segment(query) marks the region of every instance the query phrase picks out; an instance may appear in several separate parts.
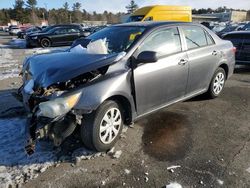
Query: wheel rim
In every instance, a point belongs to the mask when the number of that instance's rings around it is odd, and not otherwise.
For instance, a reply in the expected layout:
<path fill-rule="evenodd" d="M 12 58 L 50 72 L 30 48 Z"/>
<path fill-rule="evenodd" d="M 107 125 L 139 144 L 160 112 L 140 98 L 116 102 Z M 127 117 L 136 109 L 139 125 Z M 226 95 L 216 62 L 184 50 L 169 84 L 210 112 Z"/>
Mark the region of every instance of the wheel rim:
<path fill-rule="evenodd" d="M 49 47 L 50 43 L 48 40 L 44 39 L 42 42 L 43 47 Z"/>
<path fill-rule="evenodd" d="M 225 77 L 223 73 L 221 72 L 219 72 L 216 76 L 214 80 L 213 87 L 213 92 L 217 95 L 221 92 L 224 86 L 225 81 Z"/>
<path fill-rule="evenodd" d="M 102 143 L 106 144 L 110 144 L 117 136 L 121 127 L 122 121 L 120 110 L 117 108 L 110 108 L 105 114 L 102 119 L 100 126 L 99 136 Z"/>

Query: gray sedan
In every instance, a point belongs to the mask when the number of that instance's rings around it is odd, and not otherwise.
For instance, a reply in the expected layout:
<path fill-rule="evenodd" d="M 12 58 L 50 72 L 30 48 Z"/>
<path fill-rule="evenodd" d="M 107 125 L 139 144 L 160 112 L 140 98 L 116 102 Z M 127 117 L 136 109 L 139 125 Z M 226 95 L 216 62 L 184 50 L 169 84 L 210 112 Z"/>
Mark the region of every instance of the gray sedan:
<path fill-rule="evenodd" d="M 87 147 L 99 151 L 105 151 L 113 147 L 121 132 L 124 124 L 129 124 L 146 115 L 175 103 L 206 93 L 208 97 L 213 98 L 218 97 L 221 93 L 226 81 L 233 73 L 235 62 L 235 49 L 231 42 L 220 39 L 211 31 L 199 24 L 172 22 L 144 22 L 140 23 L 129 23 L 108 27 L 91 35 L 84 39 L 80 39 L 73 44 L 72 49 L 52 53 L 35 55 L 27 58 L 23 66 L 23 87 L 19 89 L 22 94 L 25 107 L 30 112 L 29 143 L 27 148 L 28 152 L 33 152 L 35 139 L 46 137 L 52 139 L 57 146 L 61 144 L 63 140 L 73 133 L 77 126 L 80 126 L 82 140 Z M 106 51 L 100 52 L 88 51 L 89 46 L 98 41 L 106 47 Z"/>

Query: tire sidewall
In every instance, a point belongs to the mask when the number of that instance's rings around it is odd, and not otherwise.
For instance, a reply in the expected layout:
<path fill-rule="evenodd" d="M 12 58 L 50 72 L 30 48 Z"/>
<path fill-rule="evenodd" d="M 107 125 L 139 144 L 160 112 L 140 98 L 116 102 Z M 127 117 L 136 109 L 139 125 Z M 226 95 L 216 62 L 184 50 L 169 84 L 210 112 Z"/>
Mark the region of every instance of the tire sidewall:
<path fill-rule="evenodd" d="M 97 151 L 105 151 L 113 147 L 119 138 L 120 135 L 122 131 L 123 127 L 124 116 L 123 115 L 121 106 L 117 103 L 113 101 L 108 101 L 108 102 L 101 106 L 96 112 L 93 126 L 93 136 L 92 134 L 93 140 L 93 144 Z M 119 109 L 121 116 L 122 120 L 120 128 L 118 133 L 115 139 L 109 144 L 104 144 L 100 139 L 99 135 L 101 120 L 102 122 L 103 117 L 110 108 L 115 108 Z"/>
<path fill-rule="evenodd" d="M 222 92 L 224 88 L 226 79 L 226 74 L 224 69 L 219 67 L 215 72 L 212 80 L 210 84 L 210 88 L 209 90 L 211 91 L 209 91 L 212 98 L 215 98 L 219 96 Z M 222 87 L 222 90 L 217 94 L 215 93 L 213 88 L 215 79 L 217 78 L 215 77 L 219 74 L 217 73 L 223 73 L 224 77 L 224 83 Z"/>
<path fill-rule="evenodd" d="M 42 48 L 46 48 L 51 46 L 51 41 L 47 38 L 42 38 L 40 44 Z M 48 41 L 49 43 L 49 45 L 48 46 L 44 46 L 43 43 L 44 41 Z"/>

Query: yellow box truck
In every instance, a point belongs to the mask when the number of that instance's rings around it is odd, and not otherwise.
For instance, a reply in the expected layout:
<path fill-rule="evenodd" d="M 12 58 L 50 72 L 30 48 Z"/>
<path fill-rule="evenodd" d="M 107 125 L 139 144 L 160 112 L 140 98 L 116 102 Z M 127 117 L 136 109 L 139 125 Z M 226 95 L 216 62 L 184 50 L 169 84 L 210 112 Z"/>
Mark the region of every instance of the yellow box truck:
<path fill-rule="evenodd" d="M 156 6 L 151 6 L 143 7 L 137 10 L 129 17 L 128 22 L 151 21 L 177 21 L 188 22 L 192 22 L 192 10 L 190 6 L 170 6 L 158 5 L 154 5 Z"/>

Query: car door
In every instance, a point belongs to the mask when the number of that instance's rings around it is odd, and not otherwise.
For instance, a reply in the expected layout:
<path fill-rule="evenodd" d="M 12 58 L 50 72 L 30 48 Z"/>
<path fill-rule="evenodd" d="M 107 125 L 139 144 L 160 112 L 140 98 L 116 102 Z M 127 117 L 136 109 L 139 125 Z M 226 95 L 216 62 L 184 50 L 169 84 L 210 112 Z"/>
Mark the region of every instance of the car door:
<path fill-rule="evenodd" d="M 221 51 L 216 46 L 214 41 L 211 36 L 202 27 L 198 26 L 182 26 L 182 32 L 185 38 L 187 54 L 189 63 L 189 75 L 188 80 L 187 91 L 186 95 L 192 95 L 198 93 L 207 88 L 211 80 L 215 70 L 216 66 L 220 60 L 221 55 Z"/>
<path fill-rule="evenodd" d="M 81 36 L 80 31 L 79 29 L 75 28 L 68 28 L 68 33 L 67 34 L 68 38 L 68 42 L 71 43 L 77 39 Z"/>
<path fill-rule="evenodd" d="M 241 49 L 241 53 L 242 61 L 248 63 L 249 65 L 250 59 L 250 34 L 245 34 L 243 35 L 244 39 L 243 44 Z"/>
<path fill-rule="evenodd" d="M 69 40 L 67 36 L 68 30 L 67 28 L 59 28 L 55 29 L 53 36 L 50 38 L 52 38 L 52 42 L 55 44 L 60 44 L 58 45 L 63 44 L 64 44 L 68 42 Z"/>
<path fill-rule="evenodd" d="M 187 57 L 186 53 L 182 51 L 181 39 L 178 28 L 174 27 L 175 28 L 169 28 L 159 29 L 150 34 L 143 42 L 137 50 L 135 54 L 139 54 L 144 51 L 153 51 L 157 52 L 158 61 L 154 63 L 142 63 L 137 66 L 133 71 L 134 75 L 134 81 L 135 91 L 137 110 L 138 116 L 164 106 L 172 101 L 182 98 L 185 94 L 186 87 L 188 74 L 188 70 Z"/>

